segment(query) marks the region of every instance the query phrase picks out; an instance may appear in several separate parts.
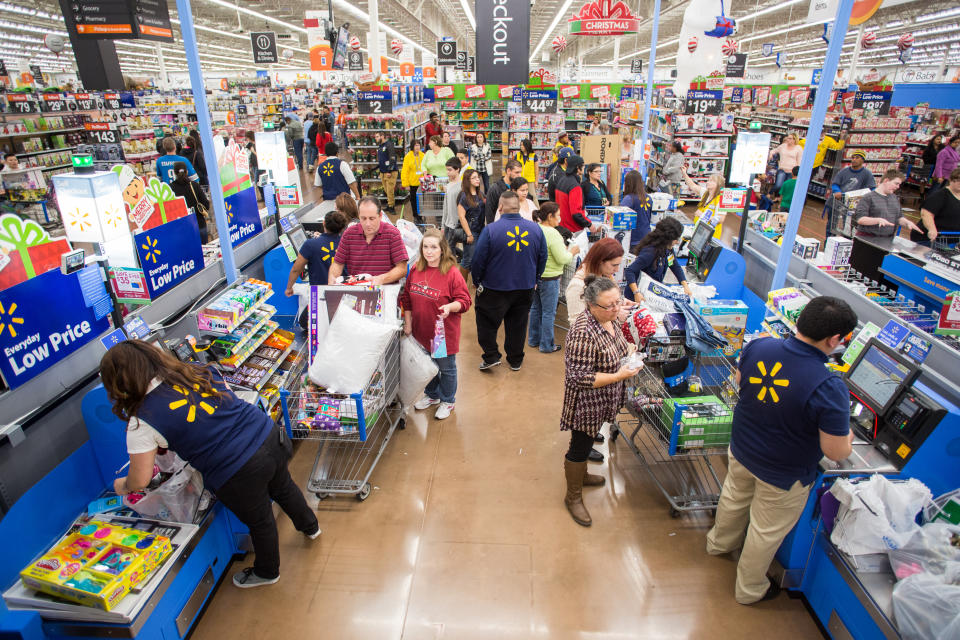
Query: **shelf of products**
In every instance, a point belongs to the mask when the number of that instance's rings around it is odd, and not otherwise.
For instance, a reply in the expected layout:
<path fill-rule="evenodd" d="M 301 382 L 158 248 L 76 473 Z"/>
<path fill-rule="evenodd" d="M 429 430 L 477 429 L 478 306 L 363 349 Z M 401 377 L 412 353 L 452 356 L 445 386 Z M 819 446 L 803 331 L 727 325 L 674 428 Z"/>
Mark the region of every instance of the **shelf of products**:
<path fill-rule="evenodd" d="M 228 371 L 235 370 L 262 345 L 265 340 L 279 327 L 277 323 L 270 320 L 276 309 L 266 304 L 259 314 L 251 318 L 254 322 L 254 326 L 241 335 L 241 340 L 231 347 L 232 352 L 231 356 L 220 360 L 220 364 Z"/>
<path fill-rule="evenodd" d="M 208 333 L 226 335 L 231 334 L 263 305 L 274 293 L 269 283 L 250 279 L 228 290 L 196 314 L 200 331 Z"/>

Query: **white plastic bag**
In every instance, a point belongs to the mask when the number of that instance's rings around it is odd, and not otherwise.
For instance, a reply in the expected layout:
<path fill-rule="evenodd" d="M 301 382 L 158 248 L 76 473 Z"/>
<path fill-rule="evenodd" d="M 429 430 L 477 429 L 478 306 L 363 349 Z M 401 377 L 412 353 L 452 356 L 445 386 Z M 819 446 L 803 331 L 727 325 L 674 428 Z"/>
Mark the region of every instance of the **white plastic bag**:
<path fill-rule="evenodd" d="M 905 640 L 954 640 L 960 637 L 960 586 L 945 583 L 940 579 L 930 574 L 920 573 L 906 578 L 898 582 L 893 588 L 893 609 L 899 632 Z"/>
<path fill-rule="evenodd" d="M 190 465 L 177 458 L 182 464 L 174 474 L 157 488 L 149 491 L 136 503 L 129 502 L 129 496 L 125 496 L 124 503 L 142 516 L 173 522 L 192 523 L 203 491 L 202 475 Z"/>
<path fill-rule="evenodd" d="M 830 540 L 841 550 L 852 556 L 875 553 L 884 553 L 891 549 L 902 549 L 920 528 L 915 521 L 917 515 L 933 495 L 925 485 L 915 478 L 894 482 L 877 473 L 864 481 L 854 482 L 844 479 L 838 479 L 830 490 L 841 504 Z"/>
<path fill-rule="evenodd" d="M 717 296 L 716 286 L 691 283 L 687 286 L 689 286 L 691 290 L 691 298 L 697 302 L 704 302 Z"/>
<path fill-rule="evenodd" d="M 568 246 L 578 246 L 580 249 L 579 257 L 585 257 L 589 250 L 590 244 L 587 230 L 582 230 L 572 235 L 571 240 L 568 244 Z"/>
<path fill-rule="evenodd" d="M 362 315 L 348 306 L 340 304 L 309 368 L 308 375 L 313 382 L 326 388 L 333 393 L 349 394 L 361 392 L 373 374 L 391 339 L 399 328 L 396 322 L 391 323 Z"/>
<path fill-rule="evenodd" d="M 396 223 L 396 228 L 401 232 L 401 237 L 408 254 L 408 259 L 412 266 L 419 257 L 419 250 L 423 235 L 419 228 L 413 223 L 400 217 Z"/>
<path fill-rule="evenodd" d="M 438 366 L 418 341 L 412 336 L 405 336 L 401 342 L 400 351 L 400 374 L 399 393 L 400 399 L 405 408 L 410 406 L 420 398 L 426 386 L 439 372 Z"/>
<path fill-rule="evenodd" d="M 673 300 L 659 295 L 656 292 L 662 288 L 669 289 L 669 285 L 664 285 L 654 280 L 645 272 L 641 272 L 638 284 L 638 289 L 644 298 L 644 304 L 652 311 L 664 313 L 670 313 L 678 311 Z"/>

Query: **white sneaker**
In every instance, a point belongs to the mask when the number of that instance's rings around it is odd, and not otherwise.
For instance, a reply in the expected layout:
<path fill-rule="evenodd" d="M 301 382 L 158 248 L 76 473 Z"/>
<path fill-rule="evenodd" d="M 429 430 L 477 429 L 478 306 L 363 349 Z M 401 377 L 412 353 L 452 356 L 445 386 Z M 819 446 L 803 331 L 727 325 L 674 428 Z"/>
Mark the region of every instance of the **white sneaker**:
<path fill-rule="evenodd" d="M 436 412 L 434 417 L 438 420 L 442 420 L 448 418 L 451 414 L 455 407 L 455 403 L 450 403 L 442 402 L 438 408 Z"/>
<path fill-rule="evenodd" d="M 441 400 L 431 398 L 425 395 L 413 405 L 416 410 L 424 410 L 434 405 L 440 404 Z"/>

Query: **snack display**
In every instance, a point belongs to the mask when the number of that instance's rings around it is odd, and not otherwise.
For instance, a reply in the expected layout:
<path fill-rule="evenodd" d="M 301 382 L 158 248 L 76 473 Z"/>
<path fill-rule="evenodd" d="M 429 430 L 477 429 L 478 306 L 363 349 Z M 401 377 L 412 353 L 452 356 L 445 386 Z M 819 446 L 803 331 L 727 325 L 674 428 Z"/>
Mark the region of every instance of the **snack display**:
<path fill-rule="evenodd" d="M 273 293 L 270 283 L 253 279 L 248 280 L 228 290 L 197 313 L 198 326 L 200 330 L 221 333 L 227 333 L 231 332 L 252 313 L 255 306 L 270 297 Z"/>
<path fill-rule="evenodd" d="M 83 605 L 110 611 L 132 589 L 145 582 L 151 573 L 173 550 L 168 537 L 106 523 L 95 519 L 86 524 L 76 526 L 44 554 L 19 573 L 24 586 Z"/>

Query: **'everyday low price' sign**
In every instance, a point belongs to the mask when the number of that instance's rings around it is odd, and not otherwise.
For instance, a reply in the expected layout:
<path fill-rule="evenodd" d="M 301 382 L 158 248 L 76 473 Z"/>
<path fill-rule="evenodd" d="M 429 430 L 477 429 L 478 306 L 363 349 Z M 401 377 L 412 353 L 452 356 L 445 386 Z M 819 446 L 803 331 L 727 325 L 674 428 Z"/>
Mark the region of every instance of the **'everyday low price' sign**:
<path fill-rule="evenodd" d="M 19 386 L 46 370 L 101 334 L 109 328 L 109 318 L 105 315 L 98 320 L 93 307 L 85 303 L 77 272 L 66 276 L 58 270 L 51 270 L 0 292 L 0 371 L 10 389 Z"/>
<path fill-rule="evenodd" d="M 255 189 L 251 187 L 225 198 L 225 203 L 231 242 L 233 248 L 248 240 L 262 231 L 262 224 L 256 199 Z"/>
<path fill-rule="evenodd" d="M 151 299 L 155 299 L 159 296 L 204 268 L 203 253 L 196 216 L 189 215 L 145 231 L 134 236 L 136 248 L 141 266 L 146 279 L 146 286 Z"/>

